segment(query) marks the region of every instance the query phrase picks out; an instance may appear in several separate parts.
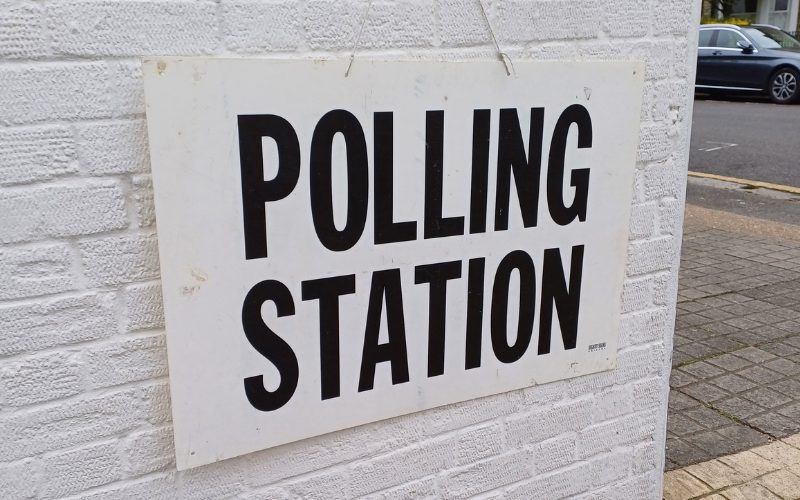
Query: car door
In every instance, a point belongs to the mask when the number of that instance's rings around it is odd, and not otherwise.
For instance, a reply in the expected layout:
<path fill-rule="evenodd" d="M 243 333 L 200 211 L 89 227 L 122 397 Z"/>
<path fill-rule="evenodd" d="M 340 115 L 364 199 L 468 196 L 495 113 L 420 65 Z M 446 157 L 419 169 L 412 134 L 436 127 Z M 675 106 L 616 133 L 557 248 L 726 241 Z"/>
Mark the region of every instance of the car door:
<path fill-rule="evenodd" d="M 742 89 L 763 90 L 763 72 L 760 66 L 761 56 L 755 47 L 751 50 L 743 50 L 739 43 L 750 47 L 751 42 L 736 30 L 727 28 L 720 28 L 713 41 L 713 50 L 711 50 L 708 63 L 711 85 L 725 87 Z"/>
<path fill-rule="evenodd" d="M 718 30 L 712 29 L 700 29 L 699 36 L 696 81 L 697 86 L 705 86 L 714 85 L 711 83 L 712 77 L 710 64 L 714 48 L 714 42 Z"/>

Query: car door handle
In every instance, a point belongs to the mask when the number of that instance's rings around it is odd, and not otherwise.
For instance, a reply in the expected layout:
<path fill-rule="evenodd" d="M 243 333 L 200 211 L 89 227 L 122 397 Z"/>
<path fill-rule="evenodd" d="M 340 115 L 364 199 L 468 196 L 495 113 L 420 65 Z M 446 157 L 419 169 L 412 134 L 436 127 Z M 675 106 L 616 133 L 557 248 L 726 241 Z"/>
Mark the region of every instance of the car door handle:
<path fill-rule="evenodd" d="M 718 56 L 723 54 L 723 52 L 721 51 L 715 51 L 711 53 L 713 54 L 712 55 Z"/>

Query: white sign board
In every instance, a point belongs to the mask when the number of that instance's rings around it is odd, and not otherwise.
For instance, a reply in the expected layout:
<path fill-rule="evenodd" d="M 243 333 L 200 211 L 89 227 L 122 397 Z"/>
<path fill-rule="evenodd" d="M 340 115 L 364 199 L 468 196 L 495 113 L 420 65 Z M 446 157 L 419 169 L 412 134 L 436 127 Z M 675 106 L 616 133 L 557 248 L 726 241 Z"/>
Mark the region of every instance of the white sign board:
<path fill-rule="evenodd" d="M 349 77 L 344 76 L 345 62 L 197 59 L 163 59 L 145 63 L 145 84 L 165 310 L 177 464 L 182 469 L 390 417 L 614 367 L 644 69 L 637 63 L 515 62 L 516 76 L 507 77 L 500 62 L 356 62 Z"/>

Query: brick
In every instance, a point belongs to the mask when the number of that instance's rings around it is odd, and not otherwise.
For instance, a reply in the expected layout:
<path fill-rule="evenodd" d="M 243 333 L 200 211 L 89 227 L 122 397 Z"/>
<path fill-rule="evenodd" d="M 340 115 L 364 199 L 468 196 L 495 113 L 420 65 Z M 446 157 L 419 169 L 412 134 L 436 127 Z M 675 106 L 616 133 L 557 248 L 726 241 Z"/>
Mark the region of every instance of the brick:
<path fill-rule="evenodd" d="M 575 45 L 571 43 L 545 42 L 546 43 L 538 44 L 530 49 L 530 57 L 536 60 L 549 61 L 557 61 L 567 59 L 577 59 L 577 51 Z"/>
<path fill-rule="evenodd" d="M 591 481 L 594 486 L 599 486 L 618 481 L 629 476 L 633 462 L 633 458 L 631 450 L 619 450 L 594 459 L 590 462 L 590 471 Z"/>
<path fill-rule="evenodd" d="M 593 399 L 592 418 L 595 423 L 611 419 L 631 412 L 633 408 L 633 393 L 631 387 L 621 387 L 604 391 L 596 394 Z"/>
<path fill-rule="evenodd" d="M 40 206 L 45 212 L 42 221 L 42 230 L 47 236 L 61 237 L 92 234 L 126 227 L 128 223 L 123 192 L 117 181 L 94 181 L 61 187 L 44 188 L 37 193 L 40 200 Z"/>
<path fill-rule="evenodd" d="M 503 436 L 503 429 L 501 424 L 497 423 L 464 430 L 458 433 L 454 445 L 455 450 L 452 462 L 452 466 L 461 466 L 478 461 L 491 456 L 500 454 L 502 450 Z"/>
<path fill-rule="evenodd" d="M 672 162 L 668 161 L 663 163 L 658 163 L 646 166 L 644 171 L 645 197 L 648 200 L 661 200 L 665 198 L 673 198 L 679 196 L 683 182 L 680 176 L 686 174 L 679 171 Z M 663 204 L 667 203 L 662 201 Z"/>
<path fill-rule="evenodd" d="M 602 18 L 603 10 L 599 3 L 588 0 L 569 1 L 565 0 L 555 0 L 544 2 L 531 2 L 524 0 L 515 0 L 501 3 L 498 13 L 498 21 L 495 28 L 502 41 L 526 43 L 532 40 L 576 39 L 596 37 L 601 28 L 597 21 Z"/>
<path fill-rule="evenodd" d="M 398 485 L 419 478 L 440 472 L 448 462 L 452 450 L 450 440 L 429 440 L 416 445 L 404 448 L 395 452 L 361 461 L 351 466 L 347 491 L 347 497 L 355 497 Z"/>
<path fill-rule="evenodd" d="M 636 242 L 629 244 L 628 250 L 627 273 L 632 276 L 646 274 L 658 271 L 669 270 L 672 266 L 676 256 L 676 241 L 671 237 L 663 237 L 653 240 Z"/>
<path fill-rule="evenodd" d="M 109 483 L 121 478 L 121 462 L 118 454 L 116 441 L 90 445 L 79 449 L 47 456 L 43 460 L 43 472 L 47 480 L 43 482 L 42 498 L 56 498 L 79 492 L 93 487 Z"/>
<path fill-rule="evenodd" d="M 653 23 L 650 16 L 652 9 L 651 3 L 647 0 L 618 0 L 612 9 L 604 9 L 603 29 L 609 36 L 616 37 L 640 37 L 648 34 L 652 25 L 659 22 Z"/>
<path fill-rule="evenodd" d="M 37 498 L 40 485 L 35 481 L 31 481 L 31 478 L 39 476 L 41 465 L 40 461 L 36 460 L 22 460 L 13 463 L 0 465 L 0 492 L 2 492 L 4 500 L 24 500 Z"/>
<path fill-rule="evenodd" d="M 656 204 L 652 203 L 640 204 L 634 205 L 631 210 L 630 229 L 630 239 L 639 239 L 651 237 L 655 234 L 656 221 L 659 214 L 659 208 Z"/>
<path fill-rule="evenodd" d="M 74 138 L 70 127 L 47 125 L 34 127 L 13 127 L 0 131 L 0 185 L 7 185 L 45 180 L 77 172 L 76 151 Z M 0 36 L 2 36 L 2 28 L 0 28 Z"/>
<path fill-rule="evenodd" d="M 639 411 L 655 409 L 660 407 L 665 403 L 664 396 L 669 390 L 669 389 L 662 377 L 654 377 L 635 383 L 633 387 L 633 411 Z"/>
<path fill-rule="evenodd" d="M 241 462 L 234 459 L 221 462 L 211 466 L 193 468 L 182 472 L 178 477 L 178 494 L 174 497 L 188 500 L 225 499 L 234 498 L 243 491 L 242 474 L 244 469 Z"/>
<path fill-rule="evenodd" d="M 42 191 L 28 189 L 21 191 L 0 193 L 0 213 L 5 214 L 0 221 L 0 243 L 14 243 L 41 237 L 40 232 L 41 223 L 40 219 L 42 215 L 40 205 L 41 201 L 36 195 Z"/>
<path fill-rule="evenodd" d="M 248 486 L 256 488 L 274 483 L 283 479 L 330 467 L 345 462 L 351 462 L 371 456 L 382 454 L 420 440 L 422 432 L 408 423 L 417 421 L 418 414 L 395 418 L 359 428 L 351 428 L 266 450 L 250 455 L 250 467 L 244 479 Z M 437 423 L 438 418 L 425 418 L 424 423 L 433 426 Z M 460 427 L 457 420 L 455 426 Z"/>
<path fill-rule="evenodd" d="M 611 484 L 602 488 L 595 493 L 588 493 L 577 498 L 574 500 L 605 500 L 628 499 L 662 498 L 661 479 L 661 472 L 652 472 Z M 725 500 L 710 497 L 706 500 Z"/>
<path fill-rule="evenodd" d="M 351 498 L 347 492 L 348 485 L 350 481 L 349 471 L 345 469 L 336 469 L 330 472 L 319 473 L 291 483 L 286 486 L 289 498 L 308 498 L 313 499 L 336 498 Z"/>
<path fill-rule="evenodd" d="M 408 483 L 386 490 L 373 494 L 361 498 L 364 500 L 383 500 L 406 499 L 410 500 L 423 498 L 432 500 L 439 497 L 436 485 L 436 481 L 433 477 Z M 266 498 L 275 498 L 273 497 L 263 497 Z"/>
<path fill-rule="evenodd" d="M 124 439 L 120 446 L 121 453 L 124 458 L 125 470 L 126 476 L 136 476 L 163 471 L 174 466 L 174 456 L 173 435 L 171 427 L 164 427 L 136 433 Z"/>
<path fill-rule="evenodd" d="M 524 500 L 544 498 L 562 498 L 573 497 L 588 490 L 591 485 L 590 466 L 589 462 L 581 462 L 567 468 L 561 469 L 550 474 L 535 477 L 534 479 L 514 486 L 506 490 L 504 498 L 511 500 Z"/>
<path fill-rule="evenodd" d="M 592 400 L 584 399 L 578 401 L 562 404 L 543 410 L 524 415 L 512 415 L 507 420 L 507 434 L 510 446 L 519 447 L 525 444 L 538 442 L 562 434 L 579 430 L 589 425 L 591 421 Z"/>
<path fill-rule="evenodd" d="M 266 2 L 250 0 L 237 0 L 223 4 L 225 31 L 225 43 L 229 50 L 240 53 L 256 53 L 268 51 L 294 50 L 304 42 L 301 8 L 297 3 L 274 1 Z"/>
<path fill-rule="evenodd" d="M 26 248 L 0 250 L 0 300 L 16 299 L 63 292 L 77 288 L 77 280 L 72 265 L 72 257 L 69 247 L 64 244 L 52 244 Z"/>
<path fill-rule="evenodd" d="M 114 483 L 110 486 L 96 489 L 70 498 L 76 500 L 139 500 L 143 499 L 154 500 L 172 500 L 179 497 L 178 496 L 174 472 L 169 474 L 151 475 L 142 480 L 120 482 Z"/>
<path fill-rule="evenodd" d="M 364 28 L 361 41 L 364 47 L 392 49 L 408 47 L 430 46 L 434 40 L 436 23 L 435 7 L 432 3 L 413 0 L 397 0 L 390 3 L 374 3 L 370 12 L 368 20 Z"/>
<path fill-rule="evenodd" d="M 134 389 L 121 391 L 34 407 L 28 410 L 7 414 L 0 418 L 0 432 L 5 437 L 0 443 L 0 461 L 11 461 L 36 455 L 45 452 L 80 445 L 90 441 L 110 437 L 132 430 L 141 424 L 142 408 L 138 392 Z"/>
<path fill-rule="evenodd" d="M 13 354 L 108 337 L 118 331 L 118 321 L 114 293 L 92 293 L 78 296 L 47 300 L 24 304 L 0 306 L 0 354 L 6 355 Z"/>
<path fill-rule="evenodd" d="M 433 436 L 479 423 L 510 414 L 518 410 L 511 392 L 486 397 L 428 410 L 421 414 L 424 418 L 424 424 L 419 424 L 419 432 L 426 436 Z"/>
<path fill-rule="evenodd" d="M 130 117 L 134 115 L 142 115 L 145 111 L 143 80 L 141 65 L 139 61 L 117 61 L 108 63 L 109 101 L 111 108 L 110 117 L 115 118 Z"/>
<path fill-rule="evenodd" d="M 433 3 L 399 0 L 391 3 L 373 3 L 364 27 L 359 46 L 364 49 L 375 48 L 395 49 L 407 47 L 430 46 L 435 36 L 435 12 Z M 362 19 L 366 10 L 366 5 L 360 2 L 346 2 L 330 0 L 310 0 L 302 14 L 310 48 L 332 50 L 351 48 Z"/>
<path fill-rule="evenodd" d="M 620 346 L 628 346 L 646 343 L 661 339 L 669 329 L 668 318 L 667 312 L 665 308 L 651 310 L 626 314 L 622 316 L 620 328 Z"/>
<path fill-rule="evenodd" d="M 652 305 L 652 289 L 655 281 L 653 277 L 642 277 L 644 278 L 629 279 L 624 282 L 622 296 L 622 311 L 625 313 L 644 309 Z"/>
<path fill-rule="evenodd" d="M 154 234 L 136 234 L 132 235 L 115 236 L 81 242 L 79 246 L 84 273 L 91 286 L 106 285 L 114 285 L 139 281 L 151 280 L 159 277 L 159 268 L 157 246 L 157 241 Z"/>
<path fill-rule="evenodd" d="M 635 447 L 634 451 L 632 467 L 634 474 L 642 474 L 653 471 L 660 474 L 662 472 L 660 468 L 660 462 L 663 458 L 662 453 L 664 449 L 659 447 L 653 442 L 649 442 Z"/>
<path fill-rule="evenodd" d="M 615 382 L 619 384 L 624 384 L 634 380 L 639 380 L 654 375 L 660 375 L 664 370 L 666 365 L 664 357 L 665 355 L 663 344 L 655 344 L 647 347 L 640 347 L 628 349 L 619 353 L 617 370 L 613 372 L 615 378 Z"/>
<path fill-rule="evenodd" d="M 135 175 L 132 180 L 134 199 L 136 207 L 137 221 L 139 227 L 148 227 L 155 224 L 155 218 L 154 195 L 153 191 L 152 180 L 149 175 Z"/>
<path fill-rule="evenodd" d="M 123 228 L 127 226 L 127 215 L 125 209 L 125 199 L 118 181 L 93 181 L 76 184 L 10 190 L 0 196 L 0 212 L 13 215 L 0 221 L 0 232 L 3 242 L 8 243 L 36 240 L 49 237 L 63 237 L 90 234 Z"/>
<path fill-rule="evenodd" d="M 22 406 L 70 396 L 80 393 L 83 388 L 83 382 L 81 377 L 82 361 L 77 353 L 67 351 L 41 355 L 28 356 L 19 360 L 7 361 L 0 370 L 0 387 L 2 387 L 4 403 L 9 406 Z"/>
<path fill-rule="evenodd" d="M 660 273 L 653 276 L 653 303 L 657 306 L 662 306 L 674 304 L 676 299 L 677 291 L 677 273 L 672 273 L 666 272 L 664 273 Z"/>
<path fill-rule="evenodd" d="M 142 415 L 147 422 L 153 425 L 158 425 L 166 423 L 171 420 L 171 403 L 168 383 L 155 383 L 138 389 L 138 396 L 142 403 Z"/>
<path fill-rule="evenodd" d="M 139 330 L 163 328 L 164 322 L 162 291 L 160 283 L 148 283 L 128 286 L 125 290 L 125 297 L 127 325 L 128 330 L 133 331 Z"/>
<path fill-rule="evenodd" d="M 565 380 L 546 383 L 548 384 L 540 385 L 525 388 L 520 391 L 510 394 L 522 396 L 521 408 L 541 407 L 545 405 L 550 405 L 564 399 L 568 391 L 569 382 Z"/>
<path fill-rule="evenodd" d="M 307 42 L 311 49 L 322 49 L 333 50 L 351 48 L 366 8 L 364 4 L 350 1 L 332 0 L 308 0 L 302 14 L 304 27 L 309 36 Z"/>
<path fill-rule="evenodd" d="M 78 155 L 82 170 L 92 175 L 99 175 L 148 172 L 150 168 L 147 129 L 144 120 L 131 120 L 127 121 L 106 122 L 83 125 L 78 128 Z"/>
<path fill-rule="evenodd" d="M 447 473 L 440 481 L 440 486 L 444 497 L 451 498 L 470 498 L 475 495 L 526 479 L 531 476 L 531 455 L 529 451 L 523 450 L 496 457 L 490 458 L 461 469 L 456 469 Z"/>
<path fill-rule="evenodd" d="M 238 497 L 243 500 L 290 500 L 289 492 L 287 492 L 284 488 L 276 487 L 269 487 L 256 490 L 247 491 Z M 371 497 L 361 497 L 365 499 L 369 498 L 382 499 L 385 497 L 378 495 Z"/>
<path fill-rule="evenodd" d="M 470 0 L 441 0 L 439 4 L 439 35 L 443 46 L 458 46 L 482 44 L 490 42 L 490 34 L 478 6 Z"/>
<path fill-rule="evenodd" d="M 573 398 L 585 396 L 589 394 L 598 393 L 612 386 L 616 383 L 616 377 L 614 371 L 606 371 L 570 379 L 569 382 L 568 395 Z"/>
<path fill-rule="evenodd" d="M 641 203 L 649 201 L 653 200 L 647 200 L 644 195 L 644 182 L 645 184 L 644 173 L 641 168 L 637 168 L 634 172 L 633 187 L 633 203 Z"/>
<path fill-rule="evenodd" d="M 654 34 L 685 35 L 687 26 L 692 22 L 696 15 L 694 10 L 689 8 L 676 8 L 675 4 L 664 2 L 656 2 L 650 5 L 653 18 L 657 21 L 652 24 Z"/>
<path fill-rule="evenodd" d="M 646 66 L 645 73 L 645 78 L 649 80 L 656 80 L 665 79 L 670 76 L 670 69 L 676 64 L 671 64 L 675 59 L 675 52 L 681 50 L 676 43 L 666 40 L 648 40 L 638 42 L 631 44 L 627 44 L 630 50 L 629 56 L 638 60 L 644 60 Z M 681 65 L 685 65 L 686 52 L 681 54 Z M 686 75 L 678 75 L 677 76 L 683 77 Z M 664 62 L 669 60 L 669 64 Z"/>
<path fill-rule="evenodd" d="M 545 473 L 568 465 L 575 460 L 576 436 L 573 432 L 569 434 L 544 441 L 535 445 L 532 450 L 535 464 L 535 469 L 538 474 Z"/>
<path fill-rule="evenodd" d="M 0 58 L 31 58 L 43 56 L 48 54 L 46 31 L 42 6 L 34 3 L 9 1 L 4 0 L 0 5 Z"/>
<path fill-rule="evenodd" d="M 108 67 L 103 62 L 77 63 L 53 63 L 34 65 L 7 66 L 0 68 L 0 82 L 3 82 L 3 91 L 0 95 L 0 123 L 21 124 L 43 121 L 81 119 L 105 117 L 111 115 L 111 103 L 107 94 L 108 76 Z"/>
<path fill-rule="evenodd" d="M 103 388 L 167 375 L 167 364 L 165 344 L 165 336 L 161 334 L 142 337 L 126 338 L 87 349 L 85 356 L 87 367 L 87 382 L 93 388 Z"/>
<path fill-rule="evenodd" d="M 674 147 L 672 138 L 670 136 L 671 129 L 666 125 L 662 124 L 644 125 L 640 133 L 640 138 L 638 150 L 638 160 L 647 162 L 666 159 Z M 644 184 L 647 185 L 647 179 Z"/>
<path fill-rule="evenodd" d="M 579 58 L 591 60 L 606 60 L 613 58 L 619 60 L 634 60 L 629 54 L 631 42 L 624 42 L 620 40 L 610 40 L 606 42 L 596 40 L 591 43 L 579 45 L 577 49 Z"/>
<path fill-rule="evenodd" d="M 602 452 L 609 451 L 614 447 L 637 443 L 652 436 L 655 431 L 657 412 L 650 412 L 638 413 L 605 423 L 597 424 L 587 428 L 579 433 L 577 454 L 578 458 L 583 459 Z"/>
<path fill-rule="evenodd" d="M 58 54 L 89 56 L 164 55 L 181 55 L 210 54 L 218 48 L 220 35 L 216 15 L 216 3 L 209 1 L 140 1 L 136 0 L 114 1 L 102 1 L 75 0 L 55 3 L 48 6 L 48 23 L 52 48 Z"/>

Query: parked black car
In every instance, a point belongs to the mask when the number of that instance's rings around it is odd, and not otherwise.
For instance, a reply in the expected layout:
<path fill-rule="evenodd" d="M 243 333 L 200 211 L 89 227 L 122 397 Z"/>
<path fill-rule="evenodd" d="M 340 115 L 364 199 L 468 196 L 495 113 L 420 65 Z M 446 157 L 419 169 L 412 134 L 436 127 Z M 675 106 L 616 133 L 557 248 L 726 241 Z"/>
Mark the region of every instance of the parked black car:
<path fill-rule="evenodd" d="M 800 41 L 787 33 L 775 27 L 766 25 L 754 25 L 741 27 L 727 24 L 715 24 L 700 26 L 697 68 L 696 91 L 715 94 L 742 93 L 756 93 L 768 95 L 774 103 L 787 104 L 797 101 L 800 96 Z"/>

